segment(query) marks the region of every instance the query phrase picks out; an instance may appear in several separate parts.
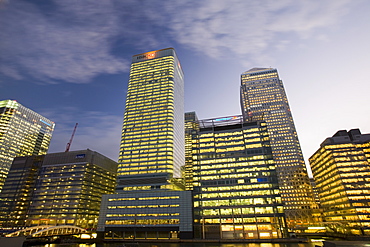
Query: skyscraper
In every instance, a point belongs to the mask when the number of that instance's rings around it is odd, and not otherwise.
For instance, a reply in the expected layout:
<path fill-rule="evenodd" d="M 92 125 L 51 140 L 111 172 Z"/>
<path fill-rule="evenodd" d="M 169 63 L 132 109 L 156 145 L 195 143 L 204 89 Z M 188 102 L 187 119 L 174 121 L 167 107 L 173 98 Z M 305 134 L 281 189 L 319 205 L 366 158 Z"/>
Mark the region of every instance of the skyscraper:
<path fill-rule="evenodd" d="M 242 112 L 245 119 L 263 118 L 266 121 L 271 142 L 272 152 L 277 166 L 277 170 L 282 197 L 285 206 L 288 222 L 291 226 L 297 223 L 312 222 L 312 209 L 316 208 L 310 183 L 297 134 L 283 84 L 278 75 L 277 69 L 269 68 L 254 68 L 247 71 L 241 75 L 241 102 Z"/>
<path fill-rule="evenodd" d="M 47 153 L 54 128 L 55 123 L 39 114 L 25 107 L 13 100 L 4 100 L 0 102 L 0 190 L 1 190 L 13 160 L 16 156 L 42 155 Z"/>
<path fill-rule="evenodd" d="M 323 216 L 327 224 L 332 224 L 331 228 L 343 234 L 366 235 L 370 236 L 370 163 L 369 159 L 370 155 L 370 134 L 361 134 L 360 129 L 353 129 L 349 131 L 343 130 L 339 131 L 331 137 L 327 138 L 320 146 L 320 147 L 309 159 L 323 212 Z"/>
<path fill-rule="evenodd" d="M 198 238 L 209 239 L 266 239 L 286 237 L 286 222 L 278 184 L 275 163 L 272 156 L 270 143 L 265 122 L 261 121 L 244 122 L 242 116 L 230 116 L 197 121 L 198 129 L 197 134 L 192 136 L 193 169 L 195 234 Z M 196 126 L 186 125 L 191 129 Z"/>
<path fill-rule="evenodd" d="M 183 73 L 179 61 L 173 48 L 168 48 L 160 50 L 134 55 L 132 60 L 123 125 L 119 159 L 118 180 L 117 192 L 127 189 L 128 190 L 148 188 L 162 188 L 168 186 L 165 181 L 181 177 L 181 168 L 185 163 L 184 138 L 184 84 Z"/>
<path fill-rule="evenodd" d="M 192 238 L 192 203 L 190 191 L 184 191 L 185 187 L 181 178 L 181 169 L 185 164 L 184 117 L 184 82 L 182 69 L 173 48 L 168 48 L 132 56 L 132 61 L 123 124 L 119 160 L 117 194 L 103 196 L 98 228 L 100 234 L 104 232 L 104 238 L 142 239 Z"/>

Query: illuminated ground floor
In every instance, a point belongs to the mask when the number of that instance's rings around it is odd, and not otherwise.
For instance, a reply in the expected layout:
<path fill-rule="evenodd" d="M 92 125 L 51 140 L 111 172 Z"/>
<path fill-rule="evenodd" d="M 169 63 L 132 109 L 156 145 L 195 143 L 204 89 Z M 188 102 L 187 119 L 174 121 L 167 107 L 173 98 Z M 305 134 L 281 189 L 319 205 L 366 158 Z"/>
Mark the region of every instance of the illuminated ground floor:
<path fill-rule="evenodd" d="M 179 239 L 180 237 L 185 238 L 192 238 L 192 232 L 182 233 L 180 235 L 179 227 L 173 226 L 175 227 L 143 227 L 137 226 L 139 227 L 109 227 L 105 228 L 104 234 L 100 233 L 106 240 L 113 239 L 169 239 Z"/>
<path fill-rule="evenodd" d="M 284 222 L 284 217 L 265 217 L 243 218 L 231 218 L 213 219 L 201 219 L 200 221 L 196 220 L 196 223 L 194 227 L 194 234 L 196 238 L 205 239 L 266 239 L 283 238 L 287 237 L 287 234 Z"/>

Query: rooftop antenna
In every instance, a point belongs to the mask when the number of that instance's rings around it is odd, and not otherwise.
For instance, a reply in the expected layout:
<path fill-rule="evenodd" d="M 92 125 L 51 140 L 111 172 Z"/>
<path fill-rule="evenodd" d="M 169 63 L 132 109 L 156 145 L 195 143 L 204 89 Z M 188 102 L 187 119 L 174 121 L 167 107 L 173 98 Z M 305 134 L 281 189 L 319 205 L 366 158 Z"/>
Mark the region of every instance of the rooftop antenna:
<path fill-rule="evenodd" d="M 69 142 L 67 144 L 65 152 L 68 152 L 70 148 L 74 135 L 75 134 L 78 123 L 76 123 L 74 129 L 72 133 L 72 135 Z"/>

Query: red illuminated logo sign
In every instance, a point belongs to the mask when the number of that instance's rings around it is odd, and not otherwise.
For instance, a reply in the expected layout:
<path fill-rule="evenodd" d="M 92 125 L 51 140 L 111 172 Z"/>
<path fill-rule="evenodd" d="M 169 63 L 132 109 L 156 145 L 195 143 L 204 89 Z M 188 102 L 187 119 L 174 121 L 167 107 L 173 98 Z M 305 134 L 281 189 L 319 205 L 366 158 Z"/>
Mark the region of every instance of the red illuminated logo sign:
<path fill-rule="evenodd" d="M 150 59 L 155 58 L 155 52 L 151 52 L 153 53 L 149 53 L 135 57 L 138 59 L 145 59 L 143 58 Z"/>

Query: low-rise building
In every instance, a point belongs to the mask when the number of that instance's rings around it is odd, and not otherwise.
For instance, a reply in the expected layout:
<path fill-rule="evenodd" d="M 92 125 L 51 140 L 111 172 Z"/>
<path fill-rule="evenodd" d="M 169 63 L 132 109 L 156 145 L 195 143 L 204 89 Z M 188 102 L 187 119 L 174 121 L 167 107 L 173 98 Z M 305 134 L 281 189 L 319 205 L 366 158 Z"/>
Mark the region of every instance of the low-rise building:
<path fill-rule="evenodd" d="M 193 227 L 192 196 L 191 191 L 160 191 L 144 192 L 145 191 L 123 193 L 111 195 L 104 195 L 102 201 L 98 227 L 98 232 L 104 233 L 104 239 L 171 239 L 186 238 L 188 239 L 193 237 Z"/>

